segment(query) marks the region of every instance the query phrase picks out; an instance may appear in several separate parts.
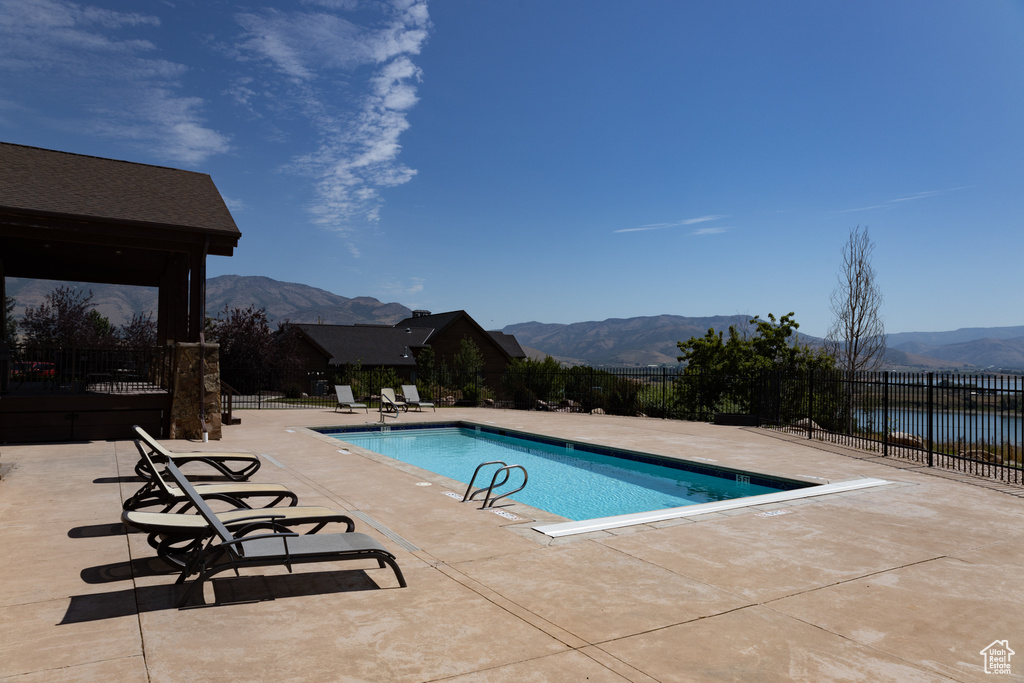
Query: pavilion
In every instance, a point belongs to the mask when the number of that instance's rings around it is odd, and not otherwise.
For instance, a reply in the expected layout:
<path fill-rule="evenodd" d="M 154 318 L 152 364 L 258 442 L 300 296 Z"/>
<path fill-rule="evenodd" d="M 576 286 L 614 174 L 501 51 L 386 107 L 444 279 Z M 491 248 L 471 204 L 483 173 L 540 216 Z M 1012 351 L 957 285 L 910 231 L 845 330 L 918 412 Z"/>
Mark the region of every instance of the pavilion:
<path fill-rule="evenodd" d="M 157 343 L 162 349 L 204 344 L 206 259 L 208 255 L 231 256 L 241 234 L 213 181 L 207 174 L 0 142 L 0 300 L 6 300 L 5 278 L 16 277 L 158 288 Z M 0 341 L 0 442 L 53 441 L 128 437 L 131 424 L 142 424 L 166 437 L 195 432 L 173 414 L 191 408 L 176 407 L 176 386 L 197 387 L 200 397 L 204 392 L 199 374 L 183 384 L 180 376 L 150 392 L 103 392 L 76 390 L 22 396 L 11 389 L 11 349 Z M 200 399 L 195 420 L 215 421 L 219 431 L 219 415 L 204 415 L 207 399 Z M 0 306 L 0 324 L 6 322 L 4 306 Z"/>

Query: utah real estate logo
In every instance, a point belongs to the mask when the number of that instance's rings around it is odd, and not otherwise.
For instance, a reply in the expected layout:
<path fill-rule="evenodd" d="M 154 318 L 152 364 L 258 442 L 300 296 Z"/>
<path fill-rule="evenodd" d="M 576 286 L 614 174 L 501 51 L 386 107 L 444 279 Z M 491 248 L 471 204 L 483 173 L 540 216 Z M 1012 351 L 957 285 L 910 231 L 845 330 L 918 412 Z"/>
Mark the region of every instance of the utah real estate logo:
<path fill-rule="evenodd" d="M 1008 640 L 995 640 L 979 652 L 984 658 L 984 672 L 987 674 L 1011 674 L 1011 657 L 1016 653 L 1008 646 Z"/>

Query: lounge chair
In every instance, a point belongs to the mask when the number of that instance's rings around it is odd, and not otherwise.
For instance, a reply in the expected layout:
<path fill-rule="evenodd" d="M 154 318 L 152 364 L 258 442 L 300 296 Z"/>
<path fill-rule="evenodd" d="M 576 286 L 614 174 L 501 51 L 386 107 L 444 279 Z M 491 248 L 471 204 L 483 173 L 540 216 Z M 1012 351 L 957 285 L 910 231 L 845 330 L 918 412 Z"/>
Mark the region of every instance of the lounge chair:
<path fill-rule="evenodd" d="M 168 564 L 181 569 L 185 567 L 187 556 L 198 548 L 213 532 L 206 520 L 199 514 L 148 512 L 135 510 L 123 510 L 121 520 L 125 525 L 147 533 L 147 541 L 157 551 L 157 555 Z M 272 507 L 270 513 L 275 516 L 275 526 L 290 528 L 298 526 L 314 525 L 305 533 L 316 533 L 330 523 L 345 523 L 347 532 L 354 531 L 354 522 L 349 516 L 326 507 L 312 506 Z M 243 534 L 258 528 L 269 528 L 265 522 L 251 522 L 250 518 L 258 512 L 250 508 L 239 508 L 231 510 L 215 512 L 217 518 L 235 533 Z"/>
<path fill-rule="evenodd" d="M 431 402 L 421 401 L 419 396 L 417 387 L 414 385 L 402 385 L 403 397 L 408 406 L 412 406 L 421 411 L 423 407 L 431 407 L 436 413 L 436 408 L 435 404 Z"/>
<path fill-rule="evenodd" d="M 384 411 L 393 411 L 397 414 L 400 408 L 407 412 L 408 410 L 407 402 L 398 400 L 396 397 L 394 389 L 388 388 L 381 388 L 381 405 Z"/>
<path fill-rule="evenodd" d="M 335 385 L 337 397 L 337 405 L 335 409 L 336 413 L 339 408 L 345 407 L 349 408 L 349 412 L 354 412 L 353 408 L 363 407 L 366 413 L 369 410 L 366 404 L 355 402 L 351 386 L 347 385 Z"/>
<path fill-rule="evenodd" d="M 133 428 L 139 438 L 148 446 L 155 461 L 162 462 L 172 460 L 180 466 L 189 462 L 202 462 L 212 467 L 225 476 L 235 481 L 243 481 L 247 479 L 260 468 L 261 462 L 258 455 L 252 453 L 193 452 L 171 452 L 165 448 L 144 430 L 136 424 Z M 141 459 L 135 466 L 136 473 L 143 478 L 149 478 L 149 471 Z M 228 464 L 236 464 L 233 468 Z"/>
<path fill-rule="evenodd" d="M 291 574 L 293 564 L 375 559 L 380 567 L 390 566 L 401 588 L 407 584 L 394 556 L 370 536 L 358 532 L 302 535 L 292 532 L 280 531 L 252 536 L 236 537 L 211 509 L 204 499 L 173 462 L 169 462 L 166 469 L 177 485 L 214 531 L 210 543 L 193 552 L 176 583 L 182 585 L 192 574 L 198 574 L 180 600 L 179 607 L 185 606 L 194 590 L 201 590 L 206 580 L 224 570 L 238 570 L 245 567 L 285 566 Z M 252 522 L 276 523 L 275 514 L 271 511 L 253 511 Z"/>
<path fill-rule="evenodd" d="M 179 488 L 165 481 L 152 458 L 140 440 L 136 440 L 135 444 L 140 454 L 142 463 L 148 468 L 148 482 L 123 503 L 123 509 L 132 510 L 157 505 L 163 505 L 161 512 L 171 512 L 178 504 L 185 504 L 177 512 L 183 512 L 192 505 Z M 221 500 L 231 504 L 236 508 L 252 508 L 246 502 L 248 498 L 256 497 L 272 499 L 267 507 L 273 507 L 288 499 L 288 506 L 297 505 L 297 496 L 283 485 L 242 482 L 222 483 L 197 484 L 195 488 L 205 498 Z M 167 466 L 173 464 L 174 460 L 168 460 Z"/>

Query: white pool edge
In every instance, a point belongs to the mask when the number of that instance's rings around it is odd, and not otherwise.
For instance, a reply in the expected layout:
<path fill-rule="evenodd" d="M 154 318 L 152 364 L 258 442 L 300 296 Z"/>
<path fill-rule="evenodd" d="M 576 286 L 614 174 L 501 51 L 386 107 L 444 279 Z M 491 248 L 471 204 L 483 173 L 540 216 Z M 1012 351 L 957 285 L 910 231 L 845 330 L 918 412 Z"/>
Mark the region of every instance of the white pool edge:
<path fill-rule="evenodd" d="M 735 499 L 666 509 L 585 520 L 533 526 L 534 530 L 554 538 L 591 532 L 694 516 L 728 510 L 806 498 L 885 485 L 891 483 L 885 480 L 865 477 L 851 480 Z"/>

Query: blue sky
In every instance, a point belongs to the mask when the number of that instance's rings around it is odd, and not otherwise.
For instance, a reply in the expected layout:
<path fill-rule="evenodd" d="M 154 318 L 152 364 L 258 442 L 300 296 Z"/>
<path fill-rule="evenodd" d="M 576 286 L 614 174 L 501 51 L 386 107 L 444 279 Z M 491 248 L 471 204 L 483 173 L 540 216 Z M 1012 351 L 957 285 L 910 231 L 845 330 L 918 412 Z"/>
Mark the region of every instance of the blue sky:
<path fill-rule="evenodd" d="M 832 319 L 828 304 L 849 230 L 866 225 L 876 245 L 874 257 L 887 332 L 1024 324 L 1020 276 L 1024 244 L 1024 5 L 1020 0 L 891 2 L 730 2 L 567 0 L 222 1 L 0 0 L 0 140 L 206 172 L 213 177 L 244 235 L 233 258 L 210 258 L 210 274 L 260 275 L 437 311 L 465 309 L 488 329 L 533 320 L 562 323 L 663 314 L 691 316 L 795 312 L 803 333 L 824 336 Z"/>

